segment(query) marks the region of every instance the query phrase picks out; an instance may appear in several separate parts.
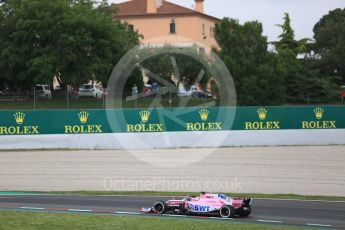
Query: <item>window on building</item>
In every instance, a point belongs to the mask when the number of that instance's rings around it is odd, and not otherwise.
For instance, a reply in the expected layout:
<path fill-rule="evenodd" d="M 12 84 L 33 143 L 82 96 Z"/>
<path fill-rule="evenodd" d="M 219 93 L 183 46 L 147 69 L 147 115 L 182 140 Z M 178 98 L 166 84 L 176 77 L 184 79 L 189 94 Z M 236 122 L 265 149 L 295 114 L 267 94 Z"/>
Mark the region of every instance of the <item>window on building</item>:
<path fill-rule="evenodd" d="M 175 34 L 176 32 L 176 24 L 174 19 L 171 19 L 170 26 L 170 32 L 171 34 Z"/>
<path fill-rule="evenodd" d="M 210 37 L 214 37 L 214 27 L 210 27 Z"/>
<path fill-rule="evenodd" d="M 134 31 L 134 26 L 130 24 L 128 25 L 129 29 Z"/>
<path fill-rule="evenodd" d="M 162 4 L 162 1 L 160 0 L 156 0 L 155 3 L 157 8 L 160 8 Z"/>
<path fill-rule="evenodd" d="M 202 24 L 202 34 L 205 35 L 205 24 Z"/>

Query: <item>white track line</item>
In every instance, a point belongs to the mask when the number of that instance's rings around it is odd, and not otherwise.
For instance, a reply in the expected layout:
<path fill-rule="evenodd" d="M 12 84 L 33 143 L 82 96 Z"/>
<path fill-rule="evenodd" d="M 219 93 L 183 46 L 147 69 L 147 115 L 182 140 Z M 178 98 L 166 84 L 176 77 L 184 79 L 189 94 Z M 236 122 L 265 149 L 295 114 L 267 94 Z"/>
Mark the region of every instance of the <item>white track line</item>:
<path fill-rule="evenodd" d="M 22 209 L 36 210 L 45 210 L 45 208 L 31 207 L 19 207 Z"/>
<path fill-rule="evenodd" d="M 167 214 L 163 214 L 163 216 L 174 217 L 179 217 L 184 218 L 188 216 L 179 215 Z"/>
<path fill-rule="evenodd" d="M 309 202 L 318 202 L 335 203 L 345 203 L 345 201 L 335 201 L 329 200 L 331 201 L 323 200 L 313 200 L 297 199 L 292 199 L 276 198 L 251 198 L 254 200 L 264 200 L 281 201 L 292 201 Z"/>
<path fill-rule="evenodd" d="M 68 209 L 68 211 L 75 212 L 92 212 L 92 210 L 76 209 Z"/>
<path fill-rule="evenodd" d="M 141 215 L 141 213 L 133 212 L 114 212 L 117 214 L 123 214 L 136 215 Z"/>
<path fill-rule="evenodd" d="M 320 224 L 316 224 L 308 223 L 305 225 L 311 226 L 324 227 L 332 227 L 332 225 Z"/>
<path fill-rule="evenodd" d="M 214 217 L 208 217 L 211 219 L 224 220 L 233 220 L 233 218 L 228 218 Z"/>
<path fill-rule="evenodd" d="M 279 221 L 267 220 L 256 220 L 259 222 L 274 223 L 278 223 L 281 224 L 282 222 L 283 221 Z"/>

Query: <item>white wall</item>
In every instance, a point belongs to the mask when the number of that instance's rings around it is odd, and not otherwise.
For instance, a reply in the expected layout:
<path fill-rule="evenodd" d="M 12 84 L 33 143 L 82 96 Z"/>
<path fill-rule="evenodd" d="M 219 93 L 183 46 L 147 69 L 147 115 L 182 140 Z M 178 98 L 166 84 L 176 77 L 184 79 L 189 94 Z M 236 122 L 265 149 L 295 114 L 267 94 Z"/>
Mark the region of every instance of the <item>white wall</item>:
<path fill-rule="evenodd" d="M 345 145 L 345 129 L 327 130 L 285 130 L 263 131 L 230 131 L 208 132 L 178 132 L 156 133 L 140 133 L 136 134 L 130 133 L 76 135 L 49 135 L 15 136 L 0 136 L 0 149 L 155 149 L 162 148 L 217 147 L 246 146 L 273 146 L 296 145 Z"/>

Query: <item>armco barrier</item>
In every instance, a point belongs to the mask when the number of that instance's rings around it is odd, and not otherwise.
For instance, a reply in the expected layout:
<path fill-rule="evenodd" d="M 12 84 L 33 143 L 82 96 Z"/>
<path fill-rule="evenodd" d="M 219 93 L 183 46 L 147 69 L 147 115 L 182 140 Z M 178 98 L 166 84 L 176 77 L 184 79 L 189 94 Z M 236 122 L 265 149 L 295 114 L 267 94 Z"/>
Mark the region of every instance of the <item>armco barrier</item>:
<path fill-rule="evenodd" d="M 72 139 L 73 134 L 79 138 L 84 135 L 90 135 L 94 137 L 87 137 L 88 141 L 96 140 L 87 148 L 117 148 L 118 145 L 100 146 L 101 141 L 96 139 L 103 134 L 127 134 L 126 137 L 140 133 L 142 139 L 148 138 L 148 133 L 175 133 L 170 135 L 179 135 L 184 138 L 182 146 L 173 145 L 168 147 L 186 147 L 194 145 L 185 140 L 194 132 L 215 132 L 215 136 L 223 135 L 224 131 L 232 136 L 236 133 L 232 140 L 236 139 L 241 146 L 252 145 L 273 145 L 280 144 L 279 140 L 274 141 L 275 132 L 281 139 L 289 138 L 281 143 L 282 145 L 289 144 L 317 144 L 315 140 L 305 143 L 300 140 L 294 140 L 294 136 L 300 138 L 304 135 L 302 131 L 308 131 L 308 135 L 317 134 L 319 138 L 325 138 L 323 134 L 332 138 L 333 142 L 323 140 L 322 144 L 345 144 L 345 136 L 339 136 L 345 129 L 345 106 L 309 106 L 305 107 L 236 107 L 216 108 L 156 109 L 148 110 L 144 109 L 102 110 L 79 110 L 15 111 L 0 111 L 0 149 L 32 147 L 32 146 L 46 148 L 54 147 L 54 141 L 59 142 L 59 134 L 65 143 L 68 138 Z M 34 136 L 45 136 L 43 141 L 48 142 L 47 135 L 54 135 L 53 144 L 42 143 Z M 268 141 L 252 141 L 258 136 L 274 138 Z M 59 143 L 56 147 L 69 147 L 74 148 L 80 146 L 75 144 L 71 146 L 67 144 L 63 145 Z M 231 146 L 236 145 L 231 141 L 225 141 L 224 146 Z M 211 147 L 208 142 L 194 147 Z M 151 147 L 165 147 L 158 144 Z M 10 146 L 11 140 L 17 144 Z M 299 131 L 297 136 L 292 131 Z M 331 131 L 337 130 L 337 134 Z M 142 135 L 146 132 L 146 137 Z M 337 136 L 339 140 L 334 140 Z"/>

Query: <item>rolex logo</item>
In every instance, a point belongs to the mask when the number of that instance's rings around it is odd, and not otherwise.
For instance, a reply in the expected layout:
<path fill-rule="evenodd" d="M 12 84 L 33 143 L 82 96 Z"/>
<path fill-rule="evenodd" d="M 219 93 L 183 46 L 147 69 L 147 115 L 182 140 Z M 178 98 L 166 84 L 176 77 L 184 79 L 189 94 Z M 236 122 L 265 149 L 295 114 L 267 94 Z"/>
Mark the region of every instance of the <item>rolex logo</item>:
<path fill-rule="evenodd" d="M 13 114 L 17 126 L 1 126 L 0 129 L 0 135 L 27 135 L 40 134 L 39 127 L 40 129 L 40 127 L 36 125 L 31 125 L 29 126 L 25 125 L 21 125 L 24 124 L 26 115 L 24 113 L 20 112 L 17 112 Z"/>
<path fill-rule="evenodd" d="M 302 124 L 302 129 L 336 129 L 337 127 L 337 121 L 333 120 L 320 120 L 324 118 L 323 117 L 325 111 L 323 108 L 319 107 L 318 107 L 313 110 L 314 112 L 315 118 L 318 120 L 310 121 L 302 121 L 301 126 Z"/>
<path fill-rule="evenodd" d="M 18 112 L 14 114 L 14 117 L 17 124 L 19 124 L 19 125 L 24 123 L 25 115 L 25 114 L 21 112 Z"/>
<path fill-rule="evenodd" d="M 263 108 L 259 108 L 257 111 L 260 121 L 261 119 L 262 121 L 266 119 L 267 114 L 267 110 Z"/>
<path fill-rule="evenodd" d="M 258 108 L 257 113 L 260 121 L 250 122 L 245 122 L 244 124 L 245 126 L 245 130 L 271 130 L 280 129 L 280 121 L 270 121 L 272 120 L 264 121 L 267 119 L 267 115 L 268 111 L 264 108 Z"/>
<path fill-rule="evenodd" d="M 205 109 L 203 109 L 199 111 L 200 117 L 203 122 L 207 121 L 209 115 L 209 111 Z"/>
<path fill-rule="evenodd" d="M 143 123 L 145 123 L 149 120 L 150 114 L 150 112 L 146 110 L 144 110 L 139 113 L 141 119 Z"/>
<path fill-rule="evenodd" d="M 85 124 L 89 122 L 88 121 L 90 115 L 89 113 L 85 111 L 82 111 L 77 114 L 80 122 L 82 124 L 69 125 L 65 125 L 64 128 L 64 133 L 67 134 L 84 134 L 99 133 L 103 133 L 102 126 L 103 125 L 95 124 Z"/>
<path fill-rule="evenodd" d="M 84 111 L 83 111 L 79 113 L 78 116 L 81 123 L 83 124 L 87 123 L 89 115 L 90 114 Z"/>
<path fill-rule="evenodd" d="M 319 107 L 314 110 L 314 111 L 316 119 L 320 120 L 321 119 L 322 119 L 324 111 L 322 108 Z"/>
<path fill-rule="evenodd" d="M 222 130 L 222 122 L 216 122 L 218 121 L 212 122 L 207 121 L 209 117 L 210 111 L 206 109 L 200 109 L 199 112 L 200 118 L 202 122 L 194 122 L 186 123 L 186 130 L 189 131 L 215 131 Z"/>

